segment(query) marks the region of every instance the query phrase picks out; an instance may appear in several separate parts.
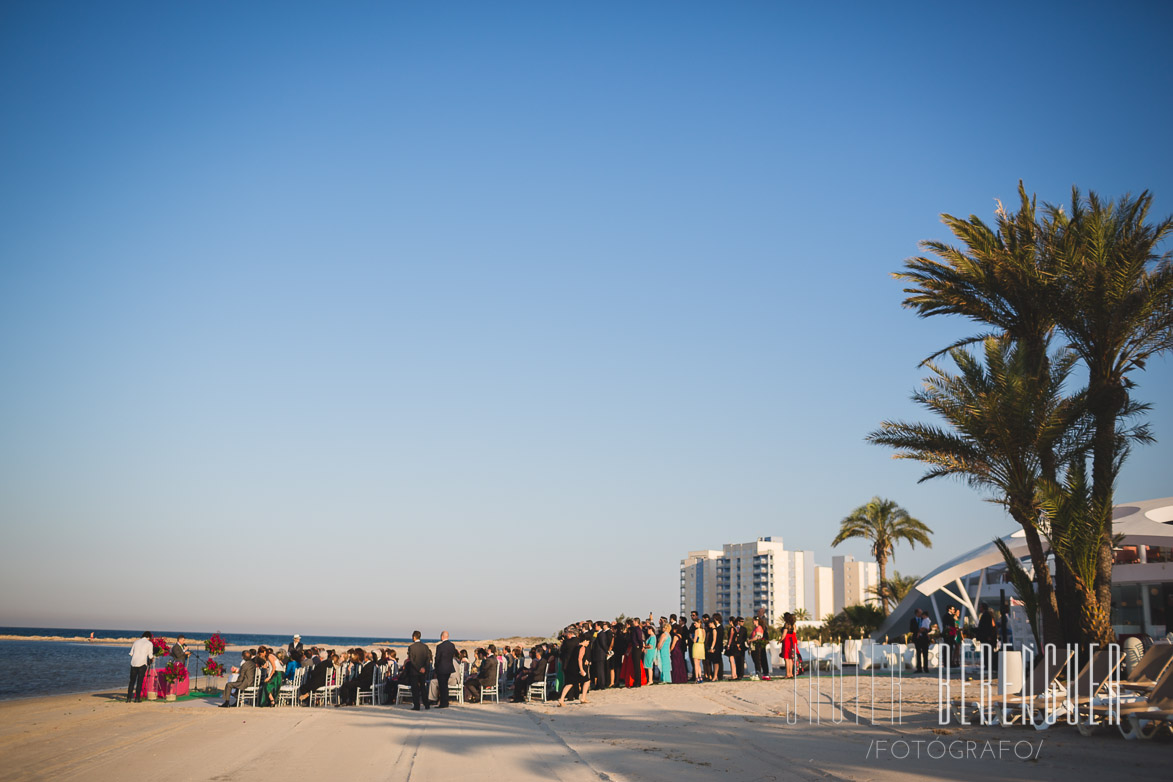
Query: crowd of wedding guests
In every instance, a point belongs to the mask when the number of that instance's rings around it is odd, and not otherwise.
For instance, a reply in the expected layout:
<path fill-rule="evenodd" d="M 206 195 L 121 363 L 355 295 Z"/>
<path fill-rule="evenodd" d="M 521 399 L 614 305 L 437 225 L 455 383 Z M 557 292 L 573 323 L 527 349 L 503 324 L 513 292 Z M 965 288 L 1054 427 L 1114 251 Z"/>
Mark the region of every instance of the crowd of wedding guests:
<path fill-rule="evenodd" d="M 563 675 L 559 703 L 576 694 L 586 703 L 589 691 L 617 687 L 631 688 L 657 684 L 719 681 L 725 678 L 727 667 L 729 679 L 772 679 L 767 645 L 772 634 L 764 616 L 724 618 L 720 613 L 699 615 L 694 611 L 688 619 L 674 615 L 653 620 L 651 615 L 645 620 L 629 618 L 621 621 L 585 621 L 570 625 L 562 636 L 557 650 L 548 650 L 551 656 L 556 655 Z M 793 678 L 798 672 L 799 656 L 795 617 L 787 612 L 783 618 L 780 643 L 786 678 Z M 754 667 L 754 674 L 747 674 L 747 654 Z"/>
<path fill-rule="evenodd" d="M 511 686 L 513 702 L 524 702 L 533 684 L 545 685 L 549 676 L 556 678 L 560 706 L 569 697 L 587 703 L 589 691 L 618 687 L 631 688 L 659 684 L 748 679 L 771 680 L 769 656 L 766 646 L 772 635 L 766 618 L 723 617 L 720 613 L 699 615 L 694 611 L 689 618 L 672 615 L 655 619 L 588 620 L 570 624 L 554 643 L 542 643 L 529 648 L 490 645 L 472 650 L 456 649 L 445 631 L 434 651 L 421 641 L 417 630 L 403 661 L 395 649 L 349 649 L 342 652 L 318 647 L 304 648 L 298 635 L 282 650 L 264 646 L 243 651 L 236 678 L 225 687 L 222 706 L 229 706 L 232 696 L 259 679 L 258 705 L 276 706 L 283 683 L 295 681 L 299 668 L 305 669 L 295 696 L 303 704 L 324 687 L 333 672 L 340 706 L 355 704 L 359 691 L 371 691 L 379 678 L 383 689 L 379 701 L 395 701 L 400 685 L 412 688 L 413 709 L 448 706 L 449 692 L 461 690 L 465 701 L 477 703 L 486 691 L 503 692 Z M 787 679 L 797 675 L 800 661 L 794 616 L 785 613 L 779 641 Z M 747 673 L 747 655 L 755 673 Z"/>

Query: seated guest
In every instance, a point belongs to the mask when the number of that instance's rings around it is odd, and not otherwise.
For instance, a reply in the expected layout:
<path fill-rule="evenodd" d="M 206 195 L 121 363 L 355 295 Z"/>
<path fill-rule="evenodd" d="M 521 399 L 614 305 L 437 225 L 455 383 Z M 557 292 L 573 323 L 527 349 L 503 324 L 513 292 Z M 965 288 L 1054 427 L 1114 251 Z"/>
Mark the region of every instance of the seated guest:
<path fill-rule="evenodd" d="M 302 650 L 295 650 L 293 654 L 287 661 L 285 671 L 285 680 L 291 682 L 298 669 L 303 666 L 304 656 Z M 279 652 L 279 658 L 281 656 Z"/>
<path fill-rule="evenodd" d="M 231 697 L 233 690 L 239 690 L 253 686 L 257 669 L 256 665 L 253 659 L 255 652 L 251 649 L 242 651 L 242 661 L 237 679 L 226 684 L 224 688 L 222 707 L 227 707 L 231 705 Z"/>
<path fill-rule="evenodd" d="M 478 660 L 477 675 L 465 683 L 465 700 L 475 703 L 480 702 L 482 690 L 487 687 L 491 688 L 497 684 L 498 676 L 498 665 L 495 657 L 489 657 L 488 652 L 482 648 L 478 648 L 475 653 Z"/>
<path fill-rule="evenodd" d="M 354 649 L 351 655 L 351 663 L 358 668 L 358 673 L 339 688 L 340 705 L 355 705 L 358 690 L 362 689 L 366 690 L 372 687 L 375 663 L 368 653 L 365 657 L 369 659 L 363 660 L 364 655 L 362 650 Z"/>
<path fill-rule="evenodd" d="M 311 669 L 304 679 L 299 692 L 299 700 L 305 701 L 309 699 L 311 692 L 323 688 L 326 684 L 329 673 L 339 661 L 337 654 L 331 654 L 330 656 L 326 656 Z"/>
<path fill-rule="evenodd" d="M 549 657 L 545 655 L 541 647 L 537 646 L 531 650 L 532 663 L 530 667 L 519 669 L 515 679 L 512 701 L 516 703 L 525 702 L 530 685 L 541 682 L 544 686 L 546 676 L 548 671 Z"/>

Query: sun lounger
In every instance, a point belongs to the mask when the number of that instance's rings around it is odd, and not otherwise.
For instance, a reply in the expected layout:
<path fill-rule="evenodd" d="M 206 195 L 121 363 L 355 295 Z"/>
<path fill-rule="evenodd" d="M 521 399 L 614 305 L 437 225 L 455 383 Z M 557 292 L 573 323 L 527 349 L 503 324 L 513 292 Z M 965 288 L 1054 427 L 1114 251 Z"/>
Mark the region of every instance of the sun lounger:
<path fill-rule="evenodd" d="M 1148 695 L 1129 701 L 1123 699 L 1129 696 L 1118 695 L 1108 698 L 1104 702 L 1091 705 L 1088 710 L 1088 720 L 1080 723 L 1080 731 L 1085 735 L 1090 734 L 1098 724 L 1116 723 L 1121 733 L 1126 739 L 1151 738 L 1158 729 L 1169 724 L 1173 714 L 1173 664 L 1166 667 Z"/>
<path fill-rule="evenodd" d="M 983 693 L 978 685 L 972 686 L 973 694 L 967 693 L 964 699 L 956 698 L 951 701 L 951 706 L 959 721 L 971 712 L 976 715 L 979 722 L 988 725 L 1011 725 L 1021 720 L 1024 724 L 1028 715 L 1033 718 L 1037 711 L 1035 705 L 1038 699 L 1052 693 L 1063 694 L 1057 682 L 1073 654 L 1071 650 L 1058 650 L 1054 656 L 1044 654 L 1038 660 L 1022 692 L 1013 694 L 997 694 Z"/>
<path fill-rule="evenodd" d="M 1157 680 L 1173 661 L 1173 643 L 1154 643 L 1142 657 L 1126 680 L 1121 682 L 1122 689 L 1142 693 L 1151 691 Z"/>
<path fill-rule="evenodd" d="M 1123 655 L 1117 650 L 1104 649 L 1094 653 L 1085 663 L 1077 674 L 1068 679 L 1064 691 L 1057 693 L 1049 693 L 1036 699 L 1034 706 L 1036 714 L 1035 728 L 1045 729 L 1067 715 L 1077 723 L 1090 705 L 1101 703 L 1110 695 L 1113 683 L 1118 681 L 1119 671 L 1123 664 Z"/>

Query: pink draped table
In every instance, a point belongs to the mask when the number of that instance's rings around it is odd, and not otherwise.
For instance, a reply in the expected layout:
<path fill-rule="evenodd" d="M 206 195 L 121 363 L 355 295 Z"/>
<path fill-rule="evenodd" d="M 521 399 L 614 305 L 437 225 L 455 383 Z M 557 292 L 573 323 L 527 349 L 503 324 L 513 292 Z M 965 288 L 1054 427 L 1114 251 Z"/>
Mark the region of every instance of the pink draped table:
<path fill-rule="evenodd" d="M 190 690 L 190 683 L 187 673 L 173 684 L 169 684 L 164 677 L 162 669 L 149 668 L 146 674 L 143 689 L 144 695 L 151 693 L 156 693 L 158 697 L 165 697 L 169 692 L 178 697 L 188 695 Z"/>

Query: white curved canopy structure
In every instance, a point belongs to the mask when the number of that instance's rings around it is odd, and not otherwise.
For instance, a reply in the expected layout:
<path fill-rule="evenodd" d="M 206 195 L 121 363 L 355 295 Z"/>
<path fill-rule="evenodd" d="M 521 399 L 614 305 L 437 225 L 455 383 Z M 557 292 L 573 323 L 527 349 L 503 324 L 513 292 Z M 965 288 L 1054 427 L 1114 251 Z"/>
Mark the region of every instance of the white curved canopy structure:
<path fill-rule="evenodd" d="M 937 594 L 944 594 L 967 610 L 972 618 L 976 619 L 976 605 L 962 584 L 962 579 L 975 572 L 1003 562 L 1003 558 L 993 541 L 946 562 L 922 578 L 904 600 L 898 605 L 875 635 L 879 637 L 901 634 L 913 608 L 927 596 L 940 622 L 940 613 L 937 609 Z M 1113 512 L 1113 528 L 1115 533 L 1124 536 L 1123 544 L 1173 547 L 1173 496 L 1139 502 L 1130 502 L 1115 506 Z M 1013 554 L 1021 559 L 1029 555 L 1023 531 L 1019 530 L 1001 538 Z"/>

